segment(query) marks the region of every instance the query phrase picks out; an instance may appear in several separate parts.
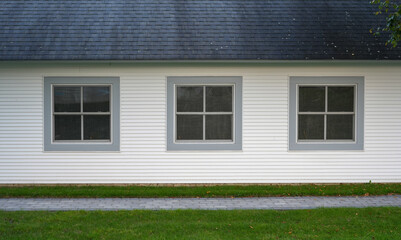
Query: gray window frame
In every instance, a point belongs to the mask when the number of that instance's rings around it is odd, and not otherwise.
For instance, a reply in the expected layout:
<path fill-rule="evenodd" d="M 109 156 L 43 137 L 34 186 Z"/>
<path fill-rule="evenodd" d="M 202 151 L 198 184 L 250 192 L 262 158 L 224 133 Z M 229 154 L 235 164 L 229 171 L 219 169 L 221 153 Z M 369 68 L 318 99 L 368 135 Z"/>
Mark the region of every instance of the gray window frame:
<path fill-rule="evenodd" d="M 242 150 L 242 77 L 167 77 L 167 151 L 184 150 Z M 233 109 L 231 114 L 233 115 L 233 139 L 232 140 L 177 140 L 175 138 L 176 126 L 175 128 L 176 120 L 176 86 L 233 86 Z M 211 114 L 219 114 L 218 112 Z"/>
<path fill-rule="evenodd" d="M 364 77 L 315 77 L 290 77 L 289 92 L 289 150 L 364 150 Z M 335 86 L 354 86 L 355 96 L 354 101 L 354 112 L 350 112 L 328 113 L 331 114 L 354 115 L 354 140 L 298 140 L 298 92 L 299 86 L 322 86 L 326 87 Z M 327 104 L 327 91 L 326 93 L 326 106 Z M 327 112 L 327 105 L 325 110 Z M 326 120 L 326 112 L 325 114 L 325 118 Z"/>
<path fill-rule="evenodd" d="M 44 77 L 44 151 L 120 151 L 120 80 L 119 77 Z M 76 86 L 80 87 L 89 86 L 110 86 L 110 112 L 106 113 L 96 113 L 96 115 L 102 115 L 106 114 L 111 115 L 110 123 L 111 139 L 107 140 L 54 140 L 54 116 L 59 114 L 53 112 L 53 90 L 55 86 Z"/>

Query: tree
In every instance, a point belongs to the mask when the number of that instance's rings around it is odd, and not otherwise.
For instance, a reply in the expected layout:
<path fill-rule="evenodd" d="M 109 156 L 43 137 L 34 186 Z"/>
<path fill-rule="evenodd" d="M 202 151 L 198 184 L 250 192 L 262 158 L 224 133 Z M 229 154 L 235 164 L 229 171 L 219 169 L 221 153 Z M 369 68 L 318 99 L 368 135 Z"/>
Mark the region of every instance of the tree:
<path fill-rule="evenodd" d="M 377 35 L 384 31 L 386 32 L 390 32 L 390 37 L 385 44 L 391 44 L 394 48 L 401 40 L 401 4 L 397 3 L 393 0 L 371 0 L 371 4 L 378 4 L 378 10 L 375 14 L 377 15 L 382 14 L 386 15 L 386 27 L 378 27 L 376 32 L 373 34 Z"/>

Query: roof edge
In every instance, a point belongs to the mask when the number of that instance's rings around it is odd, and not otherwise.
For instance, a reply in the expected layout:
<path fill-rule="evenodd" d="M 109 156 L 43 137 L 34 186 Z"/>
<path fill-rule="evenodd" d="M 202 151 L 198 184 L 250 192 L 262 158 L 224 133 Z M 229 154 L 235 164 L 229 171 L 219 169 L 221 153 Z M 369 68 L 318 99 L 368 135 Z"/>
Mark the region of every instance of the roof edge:
<path fill-rule="evenodd" d="M 66 65 L 70 66 L 93 65 L 97 65 L 112 66 L 116 65 L 144 67 L 159 66 L 178 66 L 182 67 L 205 66 L 217 66 L 221 67 L 228 66 L 252 66 L 256 67 L 261 66 L 319 66 L 377 66 L 401 66 L 401 60 L 0 60 L 0 67 L 15 66 L 30 66 L 30 67 L 47 65 L 48 66 L 55 66 Z"/>

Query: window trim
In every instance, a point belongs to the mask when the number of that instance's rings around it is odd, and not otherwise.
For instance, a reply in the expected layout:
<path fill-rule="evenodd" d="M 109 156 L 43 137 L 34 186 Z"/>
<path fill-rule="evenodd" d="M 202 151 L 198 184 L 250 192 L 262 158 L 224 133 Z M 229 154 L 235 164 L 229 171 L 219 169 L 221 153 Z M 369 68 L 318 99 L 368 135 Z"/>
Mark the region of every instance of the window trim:
<path fill-rule="evenodd" d="M 290 77 L 289 99 L 289 150 L 364 150 L 364 77 L 315 77 Z M 298 140 L 298 90 L 300 85 L 303 86 L 355 86 L 354 109 L 354 140 Z"/>
<path fill-rule="evenodd" d="M 119 77 L 44 77 L 44 151 L 120 151 L 120 94 Z M 111 126 L 110 133 L 110 140 L 62 140 L 54 141 L 54 108 L 53 103 L 54 101 L 53 96 L 54 86 L 110 86 L 110 122 Z"/>
<path fill-rule="evenodd" d="M 167 151 L 184 150 L 242 150 L 242 77 L 167 77 Z M 176 89 L 177 85 L 182 86 L 229 86 L 233 86 L 233 107 L 232 111 L 233 121 L 233 140 L 182 140 L 176 141 Z"/>

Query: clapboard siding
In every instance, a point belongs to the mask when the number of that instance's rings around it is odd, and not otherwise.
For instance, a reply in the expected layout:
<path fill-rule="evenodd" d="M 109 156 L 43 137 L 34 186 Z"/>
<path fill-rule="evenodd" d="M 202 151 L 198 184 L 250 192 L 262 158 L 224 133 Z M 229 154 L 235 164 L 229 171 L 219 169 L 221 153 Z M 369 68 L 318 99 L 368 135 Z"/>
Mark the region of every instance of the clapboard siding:
<path fill-rule="evenodd" d="M 148 67 L 142 68 L 115 64 L 111 66 L 82 65 L 78 67 L 64 67 L 61 63 L 58 67 L 30 66 L 8 68 L 0 66 L 0 183 L 278 183 L 327 182 L 401 182 L 401 69 L 397 67 L 224 67 L 217 68 L 195 67 Z M 88 153 L 70 152 L 59 153 L 51 152 L 43 152 L 43 76 L 119 76 L 121 87 L 121 105 L 120 109 L 121 125 L 121 152 Z M 243 151 L 166 151 L 166 76 L 243 76 Z M 288 151 L 288 76 L 365 76 L 365 149 L 361 151 Z"/>

